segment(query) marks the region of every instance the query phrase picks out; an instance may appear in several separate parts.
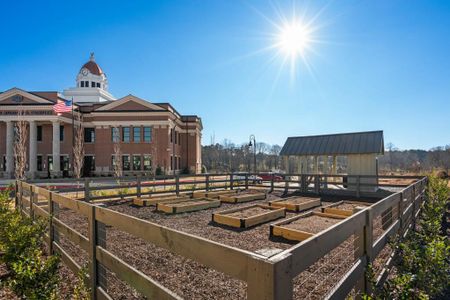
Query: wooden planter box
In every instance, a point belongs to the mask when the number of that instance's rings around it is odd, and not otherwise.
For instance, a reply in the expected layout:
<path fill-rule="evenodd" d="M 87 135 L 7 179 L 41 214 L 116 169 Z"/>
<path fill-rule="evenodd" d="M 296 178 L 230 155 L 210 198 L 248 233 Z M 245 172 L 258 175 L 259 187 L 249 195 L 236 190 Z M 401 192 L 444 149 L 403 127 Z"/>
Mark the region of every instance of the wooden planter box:
<path fill-rule="evenodd" d="M 283 217 L 285 217 L 285 208 L 277 208 L 265 205 L 260 205 L 256 204 L 250 206 L 227 210 L 215 213 L 212 214 L 212 221 L 218 223 L 239 228 L 247 228 L 253 226 Z M 250 212 L 252 210 L 263 210 L 258 213 L 246 217 L 244 216 L 239 216 L 239 213 L 242 213 L 246 211 Z"/>
<path fill-rule="evenodd" d="M 221 203 L 219 200 L 216 200 L 204 198 L 198 199 L 188 199 L 172 201 L 162 202 L 156 203 L 156 210 L 170 214 L 174 214 L 179 213 L 196 211 L 210 208 L 219 207 Z"/>
<path fill-rule="evenodd" d="M 337 215 L 319 212 L 312 211 L 278 222 L 274 223 L 270 225 L 270 235 L 282 237 L 289 240 L 300 241 L 305 240 L 338 223 L 347 217 L 342 215 Z M 321 219 L 322 218 L 326 219 L 333 220 L 328 224 L 321 222 L 319 223 L 317 218 Z M 306 229 L 302 229 L 303 226 Z"/>
<path fill-rule="evenodd" d="M 218 199 L 222 202 L 231 203 L 239 203 L 257 200 L 262 200 L 266 199 L 266 193 L 256 192 L 249 192 L 251 193 L 244 192 L 246 193 L 242 193 L 234 195 L 220 195 Z"/>
<path fill-rule="evenodd" d="M 321 202 L 320 198 L 298 197 L 290 197 L 288 198 L 271 201 L 269 203 L 270 206 L 277 207 L 282 207 L 286 208 L 286 210 L 297 212 L 309 209 L 315 207 L 320 206 Z"/>
<path fill-rule="evenodd" d="M 237 190 L 221 190 L 219 191 L 202 191 L 194 192 L 193 194 L 193 198 L 202 198 L 219 199 L 219 196 L 224 195 L 230 195 L 235 194 L 239 191 Z"/>
<path fill-rule="evenodd" d="M 154 206 L 158 203 L 163 202 L 167 202 L 181 200 L 185 200 L 190 199 L 190 197 L 186 195 L 180 196 L 172 195 L 169 195 L 165 196 L 158 197 L 142 198 L 137 198 L 133 199 L 133 204 L 139 206 Z"/>
<path fill-rule="evenodd" d="M 342 201 L 341 201 L 322 207 L 321 210 L 323 213 L 338 214 L 336 215 L 350 216 L 355 213 L 371 205 L 368 203 L 360 202 L 348 201 L 344 201 L 346 200 Z"/>

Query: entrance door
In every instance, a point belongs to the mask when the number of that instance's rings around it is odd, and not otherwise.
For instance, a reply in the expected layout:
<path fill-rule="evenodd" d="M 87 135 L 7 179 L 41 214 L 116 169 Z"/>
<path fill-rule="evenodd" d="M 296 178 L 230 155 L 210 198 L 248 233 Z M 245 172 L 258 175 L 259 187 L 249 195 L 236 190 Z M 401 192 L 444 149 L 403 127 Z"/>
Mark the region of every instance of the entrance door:
<path fill-rule="evenodd" d="M 47 159 L 48 164 L 47 169 L 47 175 L 49 179 L 51 175 L 51 171 L 53 170 L 53 158 L 52 156 L 48 156 Z"/>
<path fill-rule="evenodd" d="M 92 171 L 95 170 L 95 161 L 93 156 L 85 156 L 84 158 L 83 173 L 83 177 L 91 177 L 92 175 Z"/>

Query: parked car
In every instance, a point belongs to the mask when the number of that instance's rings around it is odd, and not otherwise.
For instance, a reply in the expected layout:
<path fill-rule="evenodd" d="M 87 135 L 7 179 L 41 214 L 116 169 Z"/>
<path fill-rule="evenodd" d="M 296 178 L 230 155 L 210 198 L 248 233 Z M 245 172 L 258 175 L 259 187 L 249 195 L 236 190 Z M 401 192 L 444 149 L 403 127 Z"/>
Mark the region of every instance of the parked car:
<path fill-rule="evenodd" d="M 261 184 L 263 180 L 260 176 L 252 175 L 248 175 L 248 182 L 251 183 L 257 184 Z M 244 181 L 246 177 L 245 174 L 247 173 L 234 173 L 233 176 L 233 180 L 240 181 Z"/>
<path fill-rule="evenodd" d="M 264 173 L 260 173 L 259 175 L 262 179 L 264 181 L 271 181 L 273 177 L 273 180 L 275 182 L 279 182 L 283 180 L 283 176 L 276 174 L 272 172 L 266 172 Z"/>

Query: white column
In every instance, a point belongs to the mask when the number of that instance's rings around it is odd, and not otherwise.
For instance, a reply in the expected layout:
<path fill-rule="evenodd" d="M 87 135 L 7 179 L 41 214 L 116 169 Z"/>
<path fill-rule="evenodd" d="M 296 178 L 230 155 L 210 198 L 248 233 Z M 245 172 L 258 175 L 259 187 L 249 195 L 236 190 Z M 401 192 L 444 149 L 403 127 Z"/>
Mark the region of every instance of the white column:
<path fill-rule="evenodd" d="M 37 129 L 36 122 L 34 121 L 29 121 L 30 134 L 29 137 L 29 171 L 31 178 L 34 178 L 37 171 Z"/>
<path fill-rule="evenodd" d="M 314 172 L 315 174 L 319 174 L 319 156 L 314 156 Z"/>
<path fill-rule="evenodd" d="M 333 156 L 333 161 L 332 170 L 332 174 L 337 174 L 337 157 L 335 156 Z"/>
<path fill-rule="evenodd" d="M 60 124 L 57 120 L 52 122 L 53 128 L 52 148 L 53 164 L 53 172 L 55 176 L 60 176 L 60 128 Z"/>
<path fill-rule="evenodd" d="M 14 129 L 13 122 L 11 121 L 6 121 L 6 171 L 8 175 L 12 178 L 14 170 L 14 153 L 13 149 L 14 141 L 13 143 L 14 135 Z"/>
<path fill-rule="evenodd" d="M 329 174 L 329 164 L 328 162 L 329 158 L 327 155 L 323 157 L 324 161 L 324 174 Z"/>

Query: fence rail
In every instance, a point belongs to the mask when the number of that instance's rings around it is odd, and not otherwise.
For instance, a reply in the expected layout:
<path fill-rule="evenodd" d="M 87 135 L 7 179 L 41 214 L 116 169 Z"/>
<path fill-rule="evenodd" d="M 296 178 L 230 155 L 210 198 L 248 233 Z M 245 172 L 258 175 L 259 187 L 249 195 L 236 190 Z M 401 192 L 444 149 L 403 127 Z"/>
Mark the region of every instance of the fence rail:
<path fill-rule="evenodd" d="M 152 299 L 180 299 L 180 297 L 156 281 L 125 262 L 107 250 L 104 239 L 105 225 L 110 226 L 177 254 L 235 278 L 247 282 L 247 299 L 293 299 L 293 278 L 315 263 L 325 255 L 353 236 L 355 245 L 353 265 L 328 294 L 329 299 L 340 299 L 354 289 L 360 292 L 367 292 L 370 287 L 364 277 L 364 272 L 394 235 L 404 235 L 407 230 L 413 229 L 425 197 L 427 178 L 407 177 L 394 177 L 398 179 L 410 179 L 415 181 L 399 191 L 388 196 L 320 233 L 275 255 L 268 257 L 219 243 L 118 212 L 84 201 L 75 200 L 40 186 L 21 181 L 16 182 L 16 203 L 23 213 L 32 216 L 49 217 L 48 243 L 51 251 L 60 254 L 63 262 L 75 273 L 81 268 L 59 241 L 58 234 L 62 234 L 89 254 L 89 277 L 92 294 L 92 299 L 110 299 L 101 277 L 107 269 L 144 295 Z M 297 176 L 297 180 L 276 182 L 274 177 L 264 185 L 272 191 L 277 188 L 287 191 L 286 186 L 291 182 L 301 183 L 295 188 L 303 191 L 325 193 L 330 190 L 324 188 L 326 184 L 337 184 L 331 179 L 339 176 L 289 174 L 290 179 Z M 259 186 L 252 174 L 238 175 L 230 174 L 204 176 L 204 180 L 194 180 L 203 184 L 202 189 L 224 188 L 223 182 L 229 188 Z M 83 235 L 72 228 L 59 218 L 57 212 L 60 205 L 88 218 L 88 237 Z M 182 177 L 175 177 L 170 180 L 176 194 L 198 188 L 182 189 L 182 184 L 193 184 L 182 182 Z M 138 178 L 130 185 L 138 190 L 128 195 L 137 196 L 143 194 L 140 189 L 146 186 L 144 178 Z M 85 180 L 82 190 L 87 192 L 86 200 L 92 200 L 89 180 Z M 375 220 L 381 219 L 384 230 L 381 234 L 375 232 Z M 379 284 L 383 283 L 389 271 L 388 264 L 378 279 Z M 361 194 L 363 190 L 349 190 L 355 195 Z M 163 185 L 154 185 L 159 188 L 167 186 L 165 181 Z M 356 178 L 375 178 L 368 176 L 361 176 Z M 365 186 L 357 180 L 359 188 Z M 223 185 L 214 186 L 215 182 Z M 310 181 L 313 186 L 306 185 Z"/>

